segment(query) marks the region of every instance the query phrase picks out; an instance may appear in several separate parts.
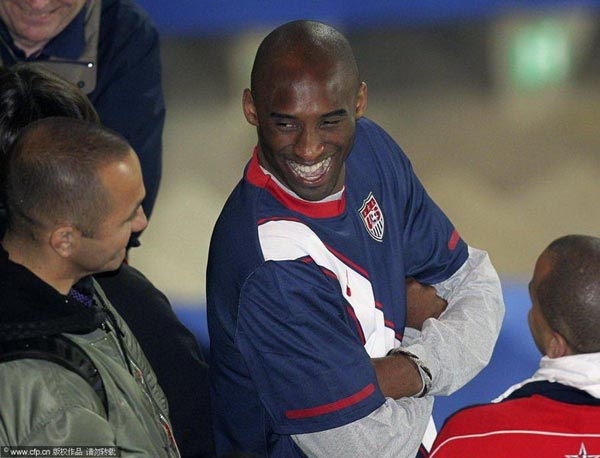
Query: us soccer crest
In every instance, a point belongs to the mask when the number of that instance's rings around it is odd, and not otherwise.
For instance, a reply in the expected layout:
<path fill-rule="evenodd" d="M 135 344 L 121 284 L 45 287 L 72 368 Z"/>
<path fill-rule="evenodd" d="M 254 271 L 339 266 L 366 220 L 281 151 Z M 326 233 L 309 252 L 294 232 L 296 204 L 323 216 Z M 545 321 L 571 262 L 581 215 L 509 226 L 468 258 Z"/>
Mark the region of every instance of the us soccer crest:
<path fill-rule="evenodd" d="M 382 242 L 384 231 L 384 217 L 380 207 L 372 193 L 372 191 L 364 201 L 359 211 L 361 217 L 370 236 L 377 241 Z"/>

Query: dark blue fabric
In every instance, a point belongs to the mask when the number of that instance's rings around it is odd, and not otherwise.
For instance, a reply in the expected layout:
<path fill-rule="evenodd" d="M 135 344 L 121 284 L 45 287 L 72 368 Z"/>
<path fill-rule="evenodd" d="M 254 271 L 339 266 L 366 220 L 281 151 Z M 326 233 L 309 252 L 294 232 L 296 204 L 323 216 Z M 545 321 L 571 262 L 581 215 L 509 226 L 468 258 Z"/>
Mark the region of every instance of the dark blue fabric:
<path fill-rule="evenodd" d="M 245 284 L 240 299 L 236 343 L 247 364 L 250 376 L 270 417 L 273 430 L 282 435 L 319 431 L 342 425 L 364 417 L 384 403 L 384 397 L 378 389 L 359 403 L 327 414 L 295 419 L 286 418 L 286 412 L 330 404 L 358 393 L 371 385 L 377 386 L 374 369 L 353 325 L 348 318 L 338 282 L 323 275 L 317 264 L 301 262 L 275 262 L 269 261 L 255 271 Z"/>
<path fill-rule="evenodd" d="M 286 203 L 267 189 L 249 181 L 253 168 L 252 164 L 247 168 L 246 175 L 229 198 L 213 232 L 207 275 L 207 308 L 211 347 L 211 394 L 217 450 L 221 454 L 239 451 L 274 457 L 302 456 L 289 435 L 328 429 L 344 425 L 368 415 L 383 402 L 369 357 L 361 342 L 360 330 L 350 318 L 341 291 L 343 280 L 324 272 L 322 266 L 301 258 L 265 262 L 258 234 L 260 225 L 272 218 L 294 221 L 314 234 L 346 268 L 361 272 L 387 322 L 401 339 L 405 318 L 404 278 L 409 274 L 424 282 L 438 282 L 448 278 L 468 259 L 467 245 L 460 239 L 451 250 L 447 243 L 453 238 L 454 227 L 425 193 L 405 155 L 380 127 L 363 117 L 357 124 L 355 144 L 346 162 L 346 208 L 338 214 L 311 216 Z M 383 240 L 375 240 L 368 232 L 359 210 L 371 192 L 375 196 L 385 220 Z M 348 406 L 324 414 L 289 418 L 289 412 L 327 405 L 336 405 L 370 385 L 375 384 L 375 392 Z M 287 239 L 282 244 L 295 242 Z"/>
<path fill-rule="evenodd" d="M 528 397 L 535 395 L 540 395 L 556 401 L 579 405 L 600 405 L 600 399 L 595 398 L 588 393 L 582 390 L 555 382 L 542 381 L 528 383 L 512 393 L 504 401 Z"/>
<path fill-rule="evenodd" d="M 103 124 L 122 134 L 130 143 L 140 158 L 146 191 L 146 197 L 142 205 L 149 218 L 157 196 L 162 170 L 162 137 L 165 115 L 165 108 L 161 83 L 161 72 L 159 36 L 149 16 L 131 0 L 103 0 L 99 39 L 98 78 L 96 87 L 89 97 L 99 114 Z"/>
<path fill-rule="evenodd" d="M 48 56 L 53 56 L 68 59 L 78 59 L 85 49 L 85 42 L 84 27 L 86 8 L 83 8 L 80 12 L 62 32 L 48 43 L 43 50 L 42 54 Z"/>

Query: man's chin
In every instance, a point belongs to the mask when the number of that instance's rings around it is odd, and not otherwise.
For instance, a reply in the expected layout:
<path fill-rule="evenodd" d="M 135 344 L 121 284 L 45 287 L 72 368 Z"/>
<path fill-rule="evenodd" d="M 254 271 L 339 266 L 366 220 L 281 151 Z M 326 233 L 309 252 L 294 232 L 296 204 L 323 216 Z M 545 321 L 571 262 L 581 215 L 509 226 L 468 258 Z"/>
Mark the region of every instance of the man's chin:
<path fill-rule="evenodd" d="M 107 263 L 102 270 L 102 272 L 112 272 L 118 270 L 122 265 L 125 259 L 125 253 L 123 253 L 116 257 L 112 260 Z"/>

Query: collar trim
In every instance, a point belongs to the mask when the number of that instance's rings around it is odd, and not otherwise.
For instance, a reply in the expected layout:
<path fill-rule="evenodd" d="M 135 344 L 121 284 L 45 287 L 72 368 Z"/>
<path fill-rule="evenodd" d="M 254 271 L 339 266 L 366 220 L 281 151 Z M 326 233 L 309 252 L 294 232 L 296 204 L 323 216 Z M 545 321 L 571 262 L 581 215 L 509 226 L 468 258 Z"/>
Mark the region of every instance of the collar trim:
<path fill-rule="evenodd" d="M 272 177 L 262 171 L 258 159 L 258 145 L 254 149 L 252 157 L 246 171 L 245 178 L 252 185 L 265 189 L 276 199 L 283 205 L 289 209 L 311 218 L 328 218 L 340 216 L 346 210 L 346 191 L 344 190 L 341 198 L 333 201 L 319 202 L 311 202 L 300 199 L 291 195 L 283 190 L 275 181 Z"/>

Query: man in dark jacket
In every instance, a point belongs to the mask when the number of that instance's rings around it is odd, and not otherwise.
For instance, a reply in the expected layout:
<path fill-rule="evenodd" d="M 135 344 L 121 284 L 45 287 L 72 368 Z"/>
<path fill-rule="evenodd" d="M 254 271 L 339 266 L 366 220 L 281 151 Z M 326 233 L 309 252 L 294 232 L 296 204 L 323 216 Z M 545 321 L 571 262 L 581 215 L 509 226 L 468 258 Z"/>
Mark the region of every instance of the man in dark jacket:
<path fill-rule="evenodd" d="M 146 215 L 150 216 L 156 199 L 161 175 L 162 135 L 165 113 L 161 82 L 161 72 L 158 34 L 149 17 L 131 0 L 75 0 L 61 1 L 3 0 L 0 4 L 0 64 L 11 66 L 20 61 L 34 62 L 44 66 L 81 88 L 89 97 L 100 116 L 102 123 L 123 135 L 139 155 L 147 194 L 143 205 Z"/>
<path fill-rule="evenodd" d="M 170 416 L 179 448 L 185 457 L 196 458 L 213 456 L 208 397 L 208 371 L 194 337 L 177 318 L 166 296 L 160 291 L 140 272 L 124 263 L 119 269 L 96 277 L 106 295 L 133 332 L 156 374 L 160 385 L 168 399 Z M 0 68 L 0 155 L 5 156 L 21 130 L 32 122 L 46 117 L 61 116 L 90 121 L 98 123 L 98 117 L 88 100 L 74 85 L 39 67 L 33 67 L 29 64 L 20 64 L 8 69 Z M 4 227 L 6 216 L 0 212 L 0 231 Z"/>
<path fill-rule="evenodd" d="M 0 355 L 5 361 L 0 366 L 0 446 L 63 446 L 120 449 L 120 456 L 180 457 L 168 417 L 167 401 L 148 362 L 131 332 L 90 275 L 119 268 L 123 261 L 131 232 L 143 229 L 148 223 L 141 204 L 145 194 L 139 161 L 135 153 L 122 137 L 96 124 L 68 118 L 52 117 L 36 122 L 24 129 L 11 150 L 5 169 L 8 227 L 0 251 L 0 316 Z M 6 359 L 5 355 L 45 344 L 65 346 L 61 357 L 30 357 Z M 81 363 L 74 362 L 71 353 L 78 351 L 99 375 L 104 390 L 101 397 L 84 375 Z M 88 287 L 86 291 L 74 288 L 75 284 Z"/>

